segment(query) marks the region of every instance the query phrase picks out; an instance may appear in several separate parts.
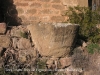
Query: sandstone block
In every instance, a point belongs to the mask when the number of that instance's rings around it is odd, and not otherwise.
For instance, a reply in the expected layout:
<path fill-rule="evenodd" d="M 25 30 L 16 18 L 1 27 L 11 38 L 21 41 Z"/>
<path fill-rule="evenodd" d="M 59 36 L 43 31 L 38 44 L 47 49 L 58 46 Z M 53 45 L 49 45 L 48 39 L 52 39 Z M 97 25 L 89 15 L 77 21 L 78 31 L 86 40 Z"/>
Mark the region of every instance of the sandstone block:
<path fill-rule="evenodd" d="M 41 11 L 40 10 L 40 14 L 52 14 L 52 10 L 48 9 L 45 9 Z"/>
<path fill-rule="evenodd" d="M 37 10 L 35 9 L 29 9 L 28 11 L 27 9 L 27 14 L 36 14 Z"/>
<path fill-rule="evenodd" d="M 72 1 L 68 0 L 62 0 L 63 5 L 65 5 L 69 7 L 70 6 L 77 6 L 78 5 L 78 1 L 76 0 L 70 0 Z"/>
<path fill-rule="evenodd" d="M 61 5 L 52 5 L 52 7 L 58 10 L 61 10 L 65 8 Z"/>
<path fill-rule="evenodd" d="M 34 0 L 24 0 L 27 1 L 36 1 Z"/>
<path fill-rule="evenodd" d="M 64 57 L 66 58 L 61 58 L 60 61 L 60 63 L 62 67 L 63 68 L 68 66 L 71 65 L 71 57 Z"/>
<path fill-rule="evenodd" d="M 80 0 L 76 0 L 78 1 L 78 5 L 82 7 L 88 7 L 88 0 L 83 0 L 85 1 L 81 0 L 83 1 Z"/>
<path fill-rule="evenodd" d="M 51 6 L 51 4 L 49 4 L 45 3 L 44 5 L 43 3 L 43 8 L 50 8 Z"/>
<path fill-rule="evenodd" d="M 27 32 L 27 28 L 26 30 L 25 26 L 17 26 L 16 28 L 16 26 L 12 28 L 11 31 L 11 36 L 16 37 L 24 37 L 22 35 L 26 33 Z"/>
<path fill-rule="evenodd" d="M 51 65 L 54 63 L 54 60 L 50 59 L 46 62 L 46 64 Z"/>
<path fill-rule="evenodd" d="M 52 3 L 61 3 L 61 0 L 52 0 Z"/>
<path fill-rule="evenodd" d="M 30 25 L 27 27 L 29 30 L 31 34 L 33 43 L 34 43 L 39 52 L 42 56 L 50 56 L 59 57 L 63 57 L 69 54 L 70 50 L 70 48 L 75 44 L 73 44 L 75 40 L 77 33 L 79 25 L 75 25 L 63 23 L 39 23 L 41 24 L 34 25 Z"/>
<path fill-rule="evenodd" d="M 17 2 L 16 5 L 21 6 L 28 6 L 28 3 L 23 3 Z"/>
<path fill-rule="evenodd" d="M 35 59 L 37 55 L 37 51 L 35 50 L 33 49 L 35 48 L 28 48 L 30 49 L 21 50 L 17 51 L 19 52 L 19 59 L 18 57 L 19 61 L 24 62 L 26 62 L 33 59 L 34 57 Z"/>
<path fill-rule="evenodd" d="M 41 8 L 41 4 L 39 3 L 33 3 L 29 6 L 36 8 Z"/>
<path fill-rule="evenodd" d="M 0 34 L 4 34 L 6 31 L 6 23 L 0 23 Z"/>
<path fill-rule="evenodd" d="M 44 16 L 40 16 L 40 20 L 43 22 L 48 22 L 50 20 L 50 16 L 46 15 Z"/>
<path fill-rule="evenodd" d="M 65 20 L 65 17 L 61 16 L 53 16 L 52 15 L 51 20 L 57 22 L 61 22 Z"/>
<path fill-rule="evenodd" d="M 38 1 L 45 2 L 50 2 L 50 0 L 40 0 Z"/>
<path fill-rule="evenodd" d="M 11 42 L 9 37 L 4 35 L 0 36 L 0 46 L 5 48 L 9 47 Z"/>
<path fill-rule="evenodd" d="M 25 38 L 21 38 L 17 43 L 18 48 L 21 49 L 27 49 L 31 47 L 31 44 L 29 40 Z"/>
<path fill-rule="evenodd" d="M 29 19 L 32 20 L 39 20 L 39 17 L 35 16 L 30 16 Z"/>

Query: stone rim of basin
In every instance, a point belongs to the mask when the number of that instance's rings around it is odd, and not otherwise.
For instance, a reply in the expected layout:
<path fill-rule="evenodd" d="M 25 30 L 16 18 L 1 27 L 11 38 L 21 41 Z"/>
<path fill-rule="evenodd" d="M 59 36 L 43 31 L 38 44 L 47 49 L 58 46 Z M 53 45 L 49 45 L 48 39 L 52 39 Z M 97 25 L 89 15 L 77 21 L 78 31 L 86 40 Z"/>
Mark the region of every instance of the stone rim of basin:
<path fill-rule="evenodd" d="M 69 23 L 54 23 L 52 24 L 56 27 L 65 27 L 71 25 L 75 25 L 79 26 L 79 24 L 75 24 Z"/>

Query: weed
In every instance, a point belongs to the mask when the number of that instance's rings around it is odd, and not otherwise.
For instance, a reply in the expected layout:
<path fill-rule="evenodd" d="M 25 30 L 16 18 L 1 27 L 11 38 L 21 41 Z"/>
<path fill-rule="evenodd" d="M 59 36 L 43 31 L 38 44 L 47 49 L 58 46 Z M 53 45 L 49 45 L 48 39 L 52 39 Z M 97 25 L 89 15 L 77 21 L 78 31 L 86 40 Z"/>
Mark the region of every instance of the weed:
<path fill-rule="evenodd" d="M 21 37 L 28 39 L 28 35 L 27 32 L 20 32 Z"/>
<path fill-rule="evenodd" d="M 65 15 L 69 17 L 69 18 L 66 22 L 74 23 L 75 24 L 79 24 L 80 26 L 79 31 L 79 35 L 86 38 L 87 39 L 83 39 L 89 41 L 90 41 L 94 43 L 98 42 L 100 38 L 99 31 L 100 33 L 100 28 L 99 30 L 96 26 L 98 25 L 96 24 L 100 24 L 100 18 L 99 11 L 97 10 L 93 11 L 89 9 L 91 8 L 86 7 L 82 7 L 77 6 L 73 7 L 69 7 L 69 9 L 66 13 Z"/>
<path fill-rule="evenodd" d="M 92 54 L 94 54 L 94 52 L 100 52 L 100 48 L 98 44 L 94 43 L 92 43 L 88 45 L 87 48 L 88 52 Z"/>

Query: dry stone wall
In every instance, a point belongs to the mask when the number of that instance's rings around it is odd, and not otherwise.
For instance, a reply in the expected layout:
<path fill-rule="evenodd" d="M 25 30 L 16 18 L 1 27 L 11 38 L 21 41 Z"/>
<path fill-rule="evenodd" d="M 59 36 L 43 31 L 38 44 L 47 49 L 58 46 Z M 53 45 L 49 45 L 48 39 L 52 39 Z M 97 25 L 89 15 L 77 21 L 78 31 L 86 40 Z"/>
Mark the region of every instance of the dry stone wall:
<path fill-rule="evenodd" d="M 83 6 L 88 6 L 88 0 L 83 0 L 85 1 L 79 0 L 14 0 L 14 4 L 16 5 L 16 8 L 18 12 L 18 16 L 22 19 L 23 23 L 27 23 L 28 24 L 30 23 L 42 21 L 43 22 L 63 22 L 68 18 L 61 15 L 65 14 L 64 13 L 66 9 L 67 10 L 69 6 L 74 6 L 78 5 Z"/>
<path fill-rule="evenodd" d="M 2 28 L 1 27 L 0 36 L 0 68 L 4 68 L 5 72 L 5 73 L 1 74 L 2 71 L 0 69 L 0 74 L 2 75 L 6 73 L 6 71 L 8 71 L 12 73 L 16 73 L 18 72 L 18 75 L 25 75 L 27 72 L 27 75 L 40 75 L 36 72 L 38 72 L 43 69 L 43 72 L 39 72 L 44 75 L 47 74 L 45 75 L 47 75 L 51 73 L 54 72 L 53 75 L 91 75 L 92 73 L 98 75 L 99 75 L 100 69 L 99 70 L 100 63 L 99 65 L 99 60 L 100 55 L 98 56 L 94 56 L 99 59 L 97 59 L 94 58 L 87 54 L 86 53 L 86 47 L 83 46 L 81 42 L 80 42 L 82 46 L 76 47 L 73 52 L 74 52 L 72 56 L 67 56 L 70 50 L 68 49 L 68 45 L 70 49 L 73 44 L 76 33 L 77 35 L 78 26 L 64 23 L 40 23 L 33 25 L 28 25 L 28 30 L 26 26 L 26 25 L 15 26 L 11 27 L 7 27 L 7 30 L 5 26 L 3 28 L 2 24 L 7 25 L 4 23 L 0 23 Z M 90 68 L 95 68 L 92 70 L 88 68 Z M 17 71 L 19 70 L 22 71 L 22 72 Z M 44 74 L 44 71 L 46 71 L 46 73 Z M 97 71 L 93 70 L 96 69 L 97 69 Z M 49 70 L 51 70 L 50 73 L 49 72 Z M 92 62 L 95 61 L 97 62 Z M 27 38 L 26 36 L 27 34 Z M 25 70 L 25 74 L 24 72 Z"/>

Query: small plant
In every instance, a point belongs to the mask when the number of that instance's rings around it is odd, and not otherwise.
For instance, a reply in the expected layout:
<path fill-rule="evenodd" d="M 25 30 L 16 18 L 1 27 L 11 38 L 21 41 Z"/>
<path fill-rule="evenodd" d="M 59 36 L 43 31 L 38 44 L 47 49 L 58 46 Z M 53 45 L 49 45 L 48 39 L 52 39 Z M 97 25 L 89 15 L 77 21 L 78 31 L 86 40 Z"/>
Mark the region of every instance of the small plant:
<path fill-rule="evenodd" d="M 28 35 L 27 32 L 20 32 L 21 37 L 28 39 Z"/>
<path fill-rule="evenodd" d="M 37 71 L 35 71 L 35 74 L 38 75 L 54 75 L 54 71 L 49 71 L 47 70 L 46 65 L 46 61 L 45 61 L 38 59 L 37 62 Z M 46 69 L 47 71 L 45 71 Z M 42 71 L 41 72 L 41 70 L 42 70 Z"/>
<path fill-rule="evenodd" d="M 94 43 L 92 43 L 88 45 L 87 48 L 89 53 L 93 54 L 95 52 L 100 52 L 100 48 L 98 44 Z"/>
<path fill-rule="evenodd" d="M 45 69 L 46 67 L 46 62 L 42 60 L 38 59 L 37 62 L 37 68 L 41 69 Z"/>
<path fill-rule="evenodd" d="M 96 24 L 100 24 L 100 18 L 99 11 L 97 10 L 93 11 L 89 9 L 91 8 L 85 7 L 81 7 L 78 6 L 74 7 L 69 7 L 69 10 L 67 11 L 65 15 L 69 17 L 69 18 L 66 22 L 74 23 L 75 24 L 79 24 L 80 25 L 79 32 L 79 36 L 84 37 L 86 38 L 84 40 L 90 41 L 94 43 L 97 43 L 100 38 L 99 31 L 100 33 L 100 28 L 99 30 L 96 26 L 98 25 Z"/>

